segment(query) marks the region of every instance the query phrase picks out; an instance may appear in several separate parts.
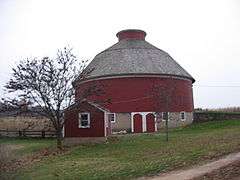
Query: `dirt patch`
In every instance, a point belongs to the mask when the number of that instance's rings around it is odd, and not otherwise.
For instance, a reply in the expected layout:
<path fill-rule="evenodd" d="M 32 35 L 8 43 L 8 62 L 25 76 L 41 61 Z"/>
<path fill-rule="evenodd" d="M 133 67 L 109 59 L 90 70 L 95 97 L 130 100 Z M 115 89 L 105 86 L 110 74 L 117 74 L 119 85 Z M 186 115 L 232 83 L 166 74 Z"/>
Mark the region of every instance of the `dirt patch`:
<path fill-rule="evenodd" d="M 240 161 L 239 161 L 232 163 L 225 167 L 219 169 L 200 177 L 192 179 L 193 180 L 239 180 L 240 178 Z"/>

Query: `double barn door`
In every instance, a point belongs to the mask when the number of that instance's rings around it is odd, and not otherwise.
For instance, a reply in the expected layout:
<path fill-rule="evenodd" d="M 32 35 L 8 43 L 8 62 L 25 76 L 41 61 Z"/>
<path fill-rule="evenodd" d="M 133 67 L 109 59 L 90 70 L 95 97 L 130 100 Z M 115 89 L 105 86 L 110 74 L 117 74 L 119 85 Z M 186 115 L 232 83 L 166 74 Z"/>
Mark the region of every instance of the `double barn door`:
<path fill-rule="evenodd" d="M 155 132 L 155 115 L 154 117 L 153 113 L 149 113 L 146 115 L 145 116 L 141 114 L 138 113 L 133 115 L 133 127 L 134 131 L 133 131 L 134 133 L 149 132 Z M 145 119 L 145 120 L 143 119 L 144 117 Z"/>

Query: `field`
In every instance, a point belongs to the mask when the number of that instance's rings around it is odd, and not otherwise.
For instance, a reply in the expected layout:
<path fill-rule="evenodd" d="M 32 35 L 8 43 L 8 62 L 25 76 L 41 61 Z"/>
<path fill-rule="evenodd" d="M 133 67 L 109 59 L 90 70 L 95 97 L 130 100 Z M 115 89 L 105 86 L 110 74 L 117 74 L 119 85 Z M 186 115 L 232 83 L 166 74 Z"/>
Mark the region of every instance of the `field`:
<path fill-rule="evenodd" d="M 0 143 L 3 145 L 19 146 L 19 148 L 12 149 L 12 153 L 16 154 L 15 161 L 20 158 L 26 159 L 38 154 L 33 160 L 34 163 L 29 163 L 13 170 L 7 170 L 1 174 L 2 178 L 11 179 L 73 179 L 128 179 L 155 174 L 175 169 L 185 168 L 195 164 L 200 164 L 219 157 L 226 154 L 240 150 L 240 121 L 236 120 L 229 120 L 227 121 L 221 121 L 196 124 L 183 128 L 176 129 L 171 131 L 169 142 L 166 142 L 164 133 L 129 135 L 118 137 L 112 137 L 107 144 L 89 145 L 83 145 L 67 149 L 61 154 L 55 153 L 51 153 L 55 151 L 54 146 L 56 142 L 52 139 L 0 139 Z M 41 152 L 51 152 L 46 154 Z"/>

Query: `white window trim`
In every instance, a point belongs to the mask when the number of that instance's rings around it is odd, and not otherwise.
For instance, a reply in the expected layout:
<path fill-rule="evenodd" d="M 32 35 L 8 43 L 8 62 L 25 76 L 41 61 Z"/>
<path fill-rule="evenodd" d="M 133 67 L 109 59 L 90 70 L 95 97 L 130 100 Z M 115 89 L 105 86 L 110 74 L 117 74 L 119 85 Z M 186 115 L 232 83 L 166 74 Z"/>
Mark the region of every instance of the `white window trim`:
<path fill-rule="evenodd" d="M 186 119 L 186 112 L 185 111 L 181 111 L 180 114 L 180 119 L 181 121 L 185 121 Z M 184 119 L 182 119 L 182 112 L 184 115 Z"/>
<path fill-rule="evenodd" d="M 79 124 L 79 128 L 90 128 L 90 117 L 90 113 L 88 112 L 80 112 L 79 115 L 79 119 L 78 120 Z M 87 126 L 81 126 L 81 115 L 83 114 L 87 114 L 88 116 L 88 123 L 89 125 Z"/>
<path fill-rule="evenodd" d="M 111 121 L 111 123 L 116 123 L 116 113 L 107 113 L 107 115 L 112 114 L 113 114 L 114 118 L 114 121 Z"/>
<path fill-rule="evenodd" d="M 156 121 L 158 117 L 157 118 L 157 113 L 161 114 L 160 122 L 161 121 L 163 121 L 163 112 L 155 112 Z"/>
<path fill-rule="evenodd" d="M 163 118 L 164 114 L 164 112 L 160 112 L 162 113 L 162 121 L 165 122 L 167 120 Z M 171 119 L 169 118 L 170 112 L 166 112 L 168 113 L 168 121 Z"/>

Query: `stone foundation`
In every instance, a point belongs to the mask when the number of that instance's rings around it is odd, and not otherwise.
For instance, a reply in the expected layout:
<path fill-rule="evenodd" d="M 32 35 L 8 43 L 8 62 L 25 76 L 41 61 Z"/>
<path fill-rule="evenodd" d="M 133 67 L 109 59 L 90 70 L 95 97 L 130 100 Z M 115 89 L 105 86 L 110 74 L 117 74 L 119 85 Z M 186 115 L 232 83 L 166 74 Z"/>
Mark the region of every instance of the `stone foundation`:
<path fill-rule="evenodd" d="M 174 128 L 181 127 L 191 124 L 193 121 L 193 113 L 191 112 L 185 112 L 185 116 L 186 116 L 185 120 L 181 120 L 180 117 L 180 113 L 178 112 L 170 112 L 169 116 L 169 120 L 168 122 L 169 128 Z M 166 122 L 162 120 L 161 122 L 157 123 L 157 128 L 158 130 L 164 128 Z"/>
<path fill-rule="evenodd" d="M 65 137 L 63 142 L 64 146 L 72 146 L 81 144 L 94 143 L 102 143 L 106 142 L 107 138 L 105 137 Z"/>
<path fill-rule="evenodd" d="M 114 132 L 118 132 L 122 131 L 131 132 L 131 114 L 129 113 L 115 113 L 115 118 L 116 118 L 114 123 L 111 123 L 112 131 Z"/>
<path fill-rule="evenodd" d="M 115 122 L 111 124 L 112 126 L 112 131 L 115 132 L 123 132 L 121 131 L 131 132 L 131 113 L 116 113 L 116 118 Z M 175 128 L 185 126 L 192 123 L 193 121 L 193 113 L 191 112 L 185 112 L 185 120 L 181 120 L 180 117 L 180 112 L 170 112 L 169 114 L 169 118 L 168 125 L 169 123 L 169 128 Z M 166 121 L 162 120 L 158 122 L 157 123 L 157 129 L 160 130 L 164 128 L 165 126 L 165 122 Z"/>

